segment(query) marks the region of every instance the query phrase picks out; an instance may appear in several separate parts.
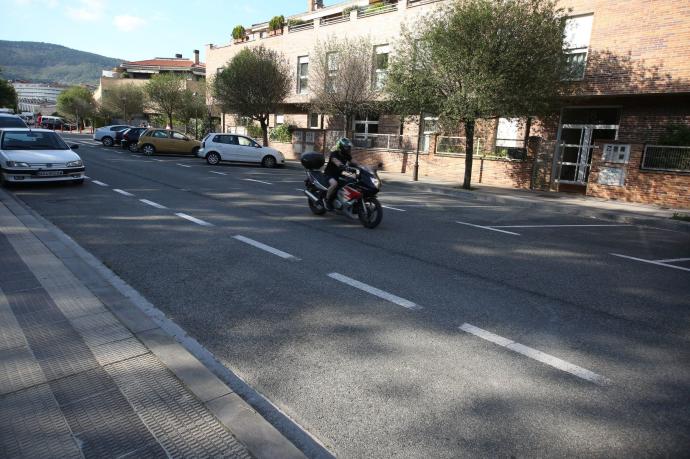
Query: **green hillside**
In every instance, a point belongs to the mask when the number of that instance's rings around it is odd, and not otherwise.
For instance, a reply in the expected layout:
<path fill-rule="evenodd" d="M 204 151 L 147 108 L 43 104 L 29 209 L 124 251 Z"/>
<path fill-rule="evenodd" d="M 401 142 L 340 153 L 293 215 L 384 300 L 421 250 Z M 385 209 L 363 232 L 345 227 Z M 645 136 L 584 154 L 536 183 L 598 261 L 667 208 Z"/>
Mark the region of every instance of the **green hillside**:
<path fill-rule="evenodd" d="M 6 79 L 14 79 L 29 80 L 33 82 L 56 82 L 66 84 L 77 84 L 82 83 L 97 84 L 103 69 L 110 69 L 120 64 L 122 60 L 76 50 L 62 46 L 48 43 L 36 42 L 6 41 L 0 40 L 0 68 L 2 68 L 2 77 Z"/>

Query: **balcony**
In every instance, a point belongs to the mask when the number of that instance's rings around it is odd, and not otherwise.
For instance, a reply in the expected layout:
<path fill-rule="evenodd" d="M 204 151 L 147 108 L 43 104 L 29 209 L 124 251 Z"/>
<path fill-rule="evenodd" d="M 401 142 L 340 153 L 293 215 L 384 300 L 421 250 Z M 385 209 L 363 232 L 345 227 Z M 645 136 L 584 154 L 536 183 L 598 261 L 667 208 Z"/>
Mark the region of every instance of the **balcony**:
<path fill-rule="evenodd" d="M 306 21 L 302 22 L 302 21 L 295 23 L 291 23 L 293 24 L 288 23 L 288 33 L 293 33 L 307 30 L 311 30 L 314 29 L 314 20 L 309 20 L 311 21 Z"/>
<path fill-rule="evenodd" d="M 397 11 L 397 1 L 388 1 L 384 2 L 380 2 L 372 3 L 366 6 L 359 7 L 357 11 L 357 18 L 363 18 L 381 14 L 389 13 Z"/>
<path fill-rule="evenodd" d="M 338 14 L 322 17 L 320 20 L 320 25 L 325 26 L 342 23 L 350 21 L 350 17 L 349 13 L 338 13 Z"/>
<path fill-rule="evenodd" d="M 428 4 L 437 2 L 442 0 L 408 0 L 408 8 L 425 5 Z"/>

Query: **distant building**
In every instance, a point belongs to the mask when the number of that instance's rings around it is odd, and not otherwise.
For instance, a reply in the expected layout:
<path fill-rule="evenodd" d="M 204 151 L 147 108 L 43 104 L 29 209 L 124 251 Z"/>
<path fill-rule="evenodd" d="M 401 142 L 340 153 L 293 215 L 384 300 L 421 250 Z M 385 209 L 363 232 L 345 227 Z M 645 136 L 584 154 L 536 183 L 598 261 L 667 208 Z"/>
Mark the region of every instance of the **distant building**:
<path fill-rule="evenodd" d="M 34 83 L 26 81 L 14 81 L 12 84 L 17 94 L 18 102 L 18 108 L 20 112 L 27 112 L 48 114 L 55 111 L 57 96 L 69 86 L 52 83 Z"/>

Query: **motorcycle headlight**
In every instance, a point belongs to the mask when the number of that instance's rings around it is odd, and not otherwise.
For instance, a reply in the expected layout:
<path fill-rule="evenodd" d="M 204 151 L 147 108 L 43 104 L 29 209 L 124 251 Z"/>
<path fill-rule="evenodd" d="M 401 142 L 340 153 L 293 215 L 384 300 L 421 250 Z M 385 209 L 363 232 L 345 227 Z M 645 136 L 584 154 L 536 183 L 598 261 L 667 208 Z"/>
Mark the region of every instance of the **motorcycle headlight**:
<path fill-rule="evenodd" d="M 374 177 L 372 177 L 371 180 L 373 185 L 377 188 L 381 187 L 380 186 L 380 180 L 378 178 Z"/>
<path fill-rule="evenodd" d="M 7 161 L 7 167 L 24 168 L 29 168 L 30 166 L 29 164 L 25 162 Z"/>
<path fill-rule="evenodd" d="M 72 161 L 67 163 L 66 166 L 69 167 L 81 167 L 83 164 L 84 163 L 80 160 L 75 160 L 77 161 Z"/>

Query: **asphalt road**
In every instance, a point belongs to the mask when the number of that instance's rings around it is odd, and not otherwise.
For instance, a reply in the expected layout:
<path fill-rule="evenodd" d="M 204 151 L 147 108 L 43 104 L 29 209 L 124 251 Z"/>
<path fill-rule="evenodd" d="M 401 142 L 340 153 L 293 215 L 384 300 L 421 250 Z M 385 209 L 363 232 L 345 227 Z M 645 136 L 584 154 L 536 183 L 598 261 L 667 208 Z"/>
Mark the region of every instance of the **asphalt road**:
<path fill-rule="evenodd" d="M 686 456 L 690 448 L 690 234 L 566 215 L 553 205 L 497 205 L 385 185 L 380 197 L 385 206 L 382 226 L 372 231 L 345 217 L 311 215 L 301 192 L 304 172 L 291 168 L 269 170 L 243 165 L 209 166 L 201 159 L 165 156 L 145 157 L 116 148 L 108 149 L 78 137 L 89 178 L 84 185 L 19 187 L 10 191 L 72 237 L 179 324 L 232 370 L 340 457 L 619 457 Z"/>

